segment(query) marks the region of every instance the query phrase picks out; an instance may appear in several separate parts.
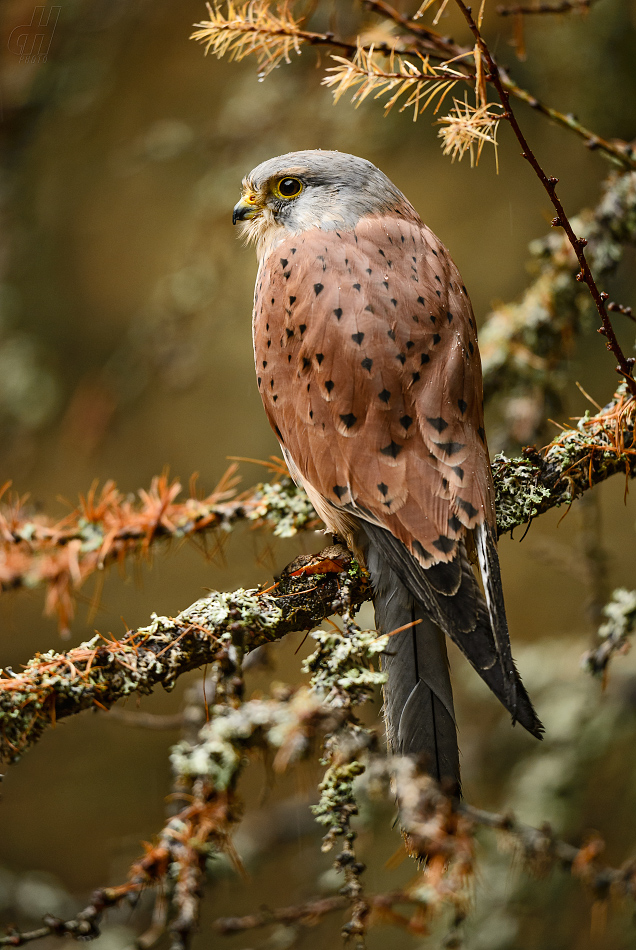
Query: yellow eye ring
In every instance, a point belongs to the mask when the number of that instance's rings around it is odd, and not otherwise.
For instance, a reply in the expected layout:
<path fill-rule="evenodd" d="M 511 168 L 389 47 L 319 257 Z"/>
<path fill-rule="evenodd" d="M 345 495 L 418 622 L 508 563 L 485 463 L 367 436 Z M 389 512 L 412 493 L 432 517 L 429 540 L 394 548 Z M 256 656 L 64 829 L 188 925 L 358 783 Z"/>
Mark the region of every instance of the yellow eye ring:
<path fill-rule="evenodd" d="M 303 188 L 303 184 L 301 180 L 292 176 L 285 176 L 277 181 L 273 189 L 275 196 L 282 199 L 287 200 L 295 197 L 300 194 Z"/>

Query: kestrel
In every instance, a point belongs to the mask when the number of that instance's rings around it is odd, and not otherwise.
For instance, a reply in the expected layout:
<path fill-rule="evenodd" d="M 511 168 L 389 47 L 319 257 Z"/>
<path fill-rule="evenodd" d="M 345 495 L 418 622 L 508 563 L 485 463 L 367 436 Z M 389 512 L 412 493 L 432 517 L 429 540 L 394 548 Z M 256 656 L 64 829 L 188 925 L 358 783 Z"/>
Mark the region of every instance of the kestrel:
<path fill-rule="evenodd" d="M 254 298 L 253 336 L 258 388 L 291 474 L 305 490 L 329 530 L 344 539 L 371 574 L 377 628 L 385 634 L 409 626 L 392 637 L 384 662 L 388 677 L 383 693 L 388 746 L 394 754 L 426 754 L 432 776 L 459 781 L 459 759 L 452 693 L 444 635 L 452 639 L 516 721 L 540 739 L 542 728 L 512 660 L 499 568 L 493 482 L 484 427 L 481 368 L 474 315 L 461 276 L 446 250 L 398 188 L 368 160 L 334 151 L 307 150 L 285 154 L 258 165 L 243 181 L 243 196 L 234 209 L 233 222 L 242 221 L 247 237 L 256 243 L 259 265 Z M 485 598 L 477 582 L 472 563 L 480 568 Z"/>

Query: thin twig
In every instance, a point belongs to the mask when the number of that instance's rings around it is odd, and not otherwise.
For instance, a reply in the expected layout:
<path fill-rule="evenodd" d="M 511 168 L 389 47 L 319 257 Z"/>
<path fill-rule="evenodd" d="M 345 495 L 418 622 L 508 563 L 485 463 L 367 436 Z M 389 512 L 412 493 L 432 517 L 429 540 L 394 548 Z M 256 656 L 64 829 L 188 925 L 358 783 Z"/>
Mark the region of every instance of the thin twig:
<path fill-rule="evenodd" d="M 601 319 L 602 326 L 596 331 L 607 338 L 607 347 L 618 361 L 616 371 L 623 376 L 632 395 L 636 395 L 636 381 L 633 375 L 633 368 L 636 362 L 635 358 L 625 356 L 617 339 L 605 305 L 608 294 L 600 291 L 596 284 L 584 252 L 587 241 L 575 235 L 556 190 L 558 179 L 547 176 L 526 139 L 518 123 L 510 104 L 510 96 L 502 81 L 497 65 L 470 10 L 462 0 L 455 0 L 467 23 L 486 62 L 490 75 L 486 77 L 494 85 L 504 109 L 503 117 L 508 120 L 515 135 L 522 149 L 522 155 L 529 163 L 542 184 L 557 213 L 552 222 L 553 227 L 563 227 L 581 268 L 575 279 L 586 282 Z"/>
<path fill-rule="evenodd" d="M 508 92 L 516 98 L 527 103 L 534 109 L 563 127 L 572 131 L 584 140 L 588 148 L 601 151 L 618 164 L 625 168 L 636 169 L 636 153 L 627 142 L 609 142 L 585 127 L 572 115 L 562 113 L 555 109 L 546 105 L 511 79 L 505 70 L 499 67 L 499 76 L 502 84 Z M 418 46 L 425 42 L 427 45 L 424 51 L 430 54 L 429 45 L 436 45 L 439 60 L 446 60 L 450 57 L 455 60 L 466 55 L 470 50 L 455 43 L 449 38 L 439 36 L 433 31 L 401 13 L 384 0 L 365 0 L 365 5 L 388 18 L 401 28 L 407 31 L 418 41 Z"/>
<path fill-rule="evenodd" d="M 541 2 L 535 5 L 514 4 L 509 6 L 505 5 L 500 5 L 496 7 L 496 12 L 501 16 L 542 14 L 561 14 L 573 11 L 579 12 L 588 10 L 592 4 L 593 0 L 561 0 L 557 4 L 552 4 Z"/>

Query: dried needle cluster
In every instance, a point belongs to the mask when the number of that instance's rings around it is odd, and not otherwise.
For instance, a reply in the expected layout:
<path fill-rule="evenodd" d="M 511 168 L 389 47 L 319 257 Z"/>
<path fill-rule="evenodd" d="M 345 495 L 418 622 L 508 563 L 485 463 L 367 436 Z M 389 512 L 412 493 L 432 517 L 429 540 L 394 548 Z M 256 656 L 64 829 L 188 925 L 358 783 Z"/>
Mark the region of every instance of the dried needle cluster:
<path fill-rule="evenodd" d="M 255 55 L 259 64 L 261 76 L 265 76 L 282 62 L 291 63 L 291 52 L 300 53 L 300 44 L 306 41 L 297 21 L 292 17 L 288 3 L 279 4 L 273 11 L 270 4 L 261 0 L 252 0 L 238 5 L 229 0 L 223 12 L 221 3 L 207 4 L 209 20 L 196 24 L 197 29 L 191 37 L 204 45 L 206 54 L 211 52 L 220 58 L 226 55 L 230 58 L 238 61 L 251 54 Z"/>
<path fill-rule="evenodd" d="M 446 64 L 432 65 L 428 57 L 417 55 L 417 65 L 399 54 L 392 51 L 388 58 L 384 55 L 379 56 L 373 46 L 367 49 L 360 44 L 352 60 L 335 55 L 331 58 L 339 65 L 327 69 L 328 75 L 322 81 L 323 85 L 332 88 L 336 103 L 346 92 L 352 92 L 351 100 L 358 106 L 370 95 L 375 100 L 392 92 L 391 98 L 384 104 L 386 114 L 403 98 L 399 111 L 413 110 L 413 121 L 430 105 L 435 102 L 434 115 L 438 112 L 445 99 L 459 80 L 465 79 L 464 74 Z M 386 69 L 382 69 L 382 63 L 386 63 Z"/>
<path fill-rule="evenodd" d="M 218 547 L 237 523 L 242 521 L 271 530 L 276 536 L 288 537 L 302 530 L 314 530 L 321 524 L 306 494 L 286 476 L 258 486 L 231 500 L 234 489 L 225 478 L 218 489 L 206 499 L 189 498 L 182 502 L 176 501 L 181 486 L 162 477 L 154 479 L 149 492 L 141 492 L 138 503 L 122 497 L 112 482 L 106 485 L 98 498 L 92 489 L 77 509 L 60 523 L 29 512 L 25 505 L 12 504 L 0 509 L 0 589 L 46 586 L 46 613 L 56 613 L 63 630 L 73 615 L 75 595 L 89 575 L 130 557 L 146 555 L 157 542 L 173 539 L 202 537 L 211 532 Z M 499 533 L 511 530 L 551 508 L 572 502 L 577 496 L 615 473 L 634 474 L 634 425 L 635 403 L 621 388 L 607 406 L 595 414 L 586 413 L 573 429 L 565 429 L 542 452 L 526 448 L 522 457 L 510 459 L 500 454 L 494 461 Z M 81 667 L 97 648 L 90 643 L 80 647 L 72 662 Z M 0 690 L 18 688 L 15 678 L 0 680 Z M 106 640 L 101 649 L 112 650 L 111 642 Z M 318 623 L 325 613 L 316 614 Z M 98 702 L 106 701 L 96 694 Z"/>
<path fill-rule="evenodd" d="M 478 163 L 484 144 L 489 143 L 496 147 L 496 133 L 501 116 L 486 102 L 484 74 L 480 49 L 458 51 L 443 44 L 433 52 L 439 63 L 433 64 L 425 45 L 417 47 L 418 35 L 394 34 L 387 28 L 365 29 L 362 25 L 354 43 L 339 40 L 332 34 L 313 33 L 301 28 L 302 19 L 293 19 L 289 3 L 273 4 L 260 0 L 252 0 L 239 6 L 228 1 L 224 13 L 222 4 L 208 5 L 209 20 L 199 23 L 191 37 L 205 45 L 205 51 L 239 60 L 251 54 L 256 55 L 262 78 L 283 62 L 289 63 L 292 50 L 300 55 L 302 45 L 326 45 L 344 49 L 347 55 L 331 55 L 336 66 L 328 67 L 322 84 L 333 89 L 335 102 L 349 91 L 357 107 L 370 95 L 374 100 L 391 94 L 385 105 L 386 114 L 401 100 L 399 112 L 412 110 L 414 121 L 429 106 L 434 104 L 433 114 L 437 114 L 447 96 L 458 81 L 475 83 L 475 106 L 454 98 L 450 114 L 440 119 L 444 153 L 460 159 L 468 151 L 473 164 Z M 375 33 L 382 36 L 382 42 L 368 41 Z M 463 63 L 467 59 L 473 59 L 473 72 Z"/>
<path fill-rule="evenodd" d="M 81 498 L 77 508 L 60 520 L 33 513 L 25 500 L 17 497 L 0 508 L 0 591 L 44 585 L 46 589 L 45 614 L 57 617 L 61 632 L 65 634 L 74 615 L 76 596 L 88 578 L 114 563 L 122 564 L 131 556 L 146 556 L 158 541 L 196 539 L 212 533 L 216 543 L 211 550 L 204 548 L 204 554 L 212 559 L 236 523 L 246 520 L 254 525 L 268 524 L 276 536 L 288 536 L 297 530 L 318 526 L 317 516 L 305 494 L 298 491 L 288 475 L 273 484 L 256 485 L 251 491 L 237 496 L 236 465 L 232 465 L 213 492 L 204 499 L 196 498 L 194 483 L 190 487 L 190 497 L 178 501 L 182 488 L 177 480 L 170 482 L 166 475 L 155 477 L 148 491 L 140 490 L 137 498 L 123 495 L 110 480 L 98 491 L 95 485 Z M 8 482 L 0 496 L 8 493 Z"/>

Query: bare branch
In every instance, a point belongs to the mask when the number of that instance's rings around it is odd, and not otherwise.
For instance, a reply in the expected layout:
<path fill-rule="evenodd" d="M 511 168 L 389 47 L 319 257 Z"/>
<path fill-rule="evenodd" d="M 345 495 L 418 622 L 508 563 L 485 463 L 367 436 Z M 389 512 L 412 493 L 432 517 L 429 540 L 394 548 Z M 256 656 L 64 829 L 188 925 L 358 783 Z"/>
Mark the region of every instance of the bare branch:
<path fill-rule="evenodd" d="M 294 22 L 284 4 L 272 13 L 266 0 L 257 3 L 229 4 L 224 16 L 219 3 L 209 7 L 210 20 L 200 23 L 192 37 L 203 43 L 219 57 L 229 53 L 231 58 L 240 59 L 252 52 L 263 65 L 263 76 L 282 61 L 288 62 L 291 51 L 300 52 L 303 45 L 332 48 L 348 57 L 355 57 L 361 47 L 366 54 L 376 53 L 390 57 L 396 53 L 405 56 L 426 57 L 441 63 L 451 64 L 460 72 L 464 72 L 460 62 L 473 52 L 401 13 L 384 0 L 363 0 L 367 8 L 385 17 L 405 32 L 398 35 L 392 43 L 379 43 L 372 47 L 360 42 L 360 32 L 357 42 L 351 43 L 330 33 L 314 33 L 300 29 L 300 20 Z M 525 102 L 558 124 L 580 136 L 590 149 L 597 149 L 623 168 L 636 169 L 636 152 L 626 143 L 618 140 L 610 142 L 585 127 L 571 115 L 567 115 L 540 102 L 536 97 L 513 81 L 504 70 L 500 69 L 500 79 L 503 87 L 513 96 Z"/>
<path fill-rule="evenodd" d="M 571 12 L 587 12 L 595 0 L 559 0 L 558 3 L 552 4 L 541 2 L 534 5 L 515 4 L 509 5 L 500 5 L 496 7 L 496 12 L 501 16 L 508 16 L 542 14 L 561 14 Z"/>
<path fill-rule="evenodd" d="M 557 179 L 546 175 L 533 152 L 522 131 L 511 108 L 509 93 L 502 82 L 498 68 L 474 18 L 471 11 L 462 0 L 455 0 L 467 23 L 486 62 L 490 74 L 488 78 L 493 84 L 500 98 L 504 111 L 504 116 L 509 122 L 522 149 L 522 155 L 529 163 L 542 184 L 557 213 L 552 222 L 553 226 L 563 228 L 580 265 L 580 271 L 575 278 L 586 283 L 597 308 L 602 324 L 598 332 L 607 338 L 607 348 L 612 352 L 618 363 L 616 371 L 623 376 L 631 394 L 636 396 L 636 381 L 633 374 L 636 359 L 625 356 L 617 339 L 605 305 L 608 294 L 600 291 L 596 284 L 584 251 L 587 241 L 575 234 L 556 191 Z"/>

